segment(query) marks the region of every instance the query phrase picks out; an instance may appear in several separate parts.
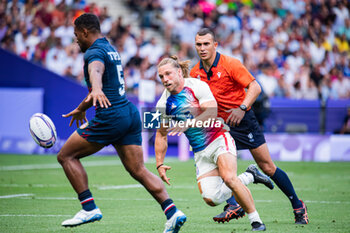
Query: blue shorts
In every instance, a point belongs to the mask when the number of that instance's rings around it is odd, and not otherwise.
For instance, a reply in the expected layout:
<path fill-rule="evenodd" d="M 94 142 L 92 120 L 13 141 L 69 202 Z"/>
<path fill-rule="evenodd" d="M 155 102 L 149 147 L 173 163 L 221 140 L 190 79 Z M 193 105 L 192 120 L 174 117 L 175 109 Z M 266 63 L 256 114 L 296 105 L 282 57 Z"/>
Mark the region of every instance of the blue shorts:
<path fill-rule="evenodd" d="M 84 128 L 77 129 L 77 133 L 86 140 L 90 142 L 94 142 L 105 145 L 113 144 L 120 145 L 141 145 L 142 141 L 141 132 L 141 128 L 142 126 L 139 112 L 133 104 L 129 102 L 128 104 L 122 107 L 110 107 L 107 109 L 103 109 L 103 111 L 98 112 L 94 118 L 88 122 L 88 126 Z"/>
<path fill-rule="evenodd" d="M 230 133 L 231 135 L 234 139 L 236 144 L 237 150 L 248 149 L 254 149 L 258 147 L 266 142 L 264 136 L 264 135 L 260 127 L 253 111 L 251 110 L 250 110 L 245 113 L 245 115 L 239 125 L 239 126 L 234 127 L 230 127 Z"/>

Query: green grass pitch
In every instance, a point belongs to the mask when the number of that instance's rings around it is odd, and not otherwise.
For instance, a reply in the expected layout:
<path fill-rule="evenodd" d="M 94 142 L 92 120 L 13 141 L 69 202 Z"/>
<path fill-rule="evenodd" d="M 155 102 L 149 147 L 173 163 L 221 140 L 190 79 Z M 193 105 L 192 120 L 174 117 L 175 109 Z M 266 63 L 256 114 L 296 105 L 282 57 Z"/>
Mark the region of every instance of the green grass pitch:
<path fill-rule="evenodd" d="M 103 219 L 99 222 L 92 223 L 73 228 L 64 228 L 60 226 L 62 221 L 73 216 L 81 207 L 74 192 L 54 156 L 32 155 L 0 155 L 0 232 L 36 232 L 109 232 L 132 233 L 163 232 L 165 219 L 160 207 L 145 190 L 125 171 L 118 158 L 110 157 L 93 156 L 82 160 L 88 173 L 90 189 L 103 214 Z M 310 224 L 302 226 L 293 224 L 294 218 L 291 206 L 288 200 L 278 188 L 271 191 L 261 185 L 252 184 L 248 186 L 252 192 L 256 207 L 269 232 L 350 232 L 350 163 L 280 162 L 275 163 L 288 173 L 300 198 L 304 200 L 307 205 L 310 220 Z M 182 162 L 169 158 L 167 163 L 173 167 L 167 174 L 171 179 L 172 186 L 167 186 L 167 190 L 177 206 L 187 215 L 188 219 L 181 231 L 190 233 L 237 232 L 249 232 L 251 228 L 247 216 L 238 220 L 233 220 L 229 223 L 221 224 L 213 222 L 212 217 L 222 211 L 223 205 L 216 207 L 210 207 L 205 204 L 198 191 L 195 176 L 195 169 L 193 160 Z M 238 160 L 238 172 L 243 172 L 252 161 L 244 161 Z M 154 159 L 145 164 L 151 172 L 156 173 Z"/>

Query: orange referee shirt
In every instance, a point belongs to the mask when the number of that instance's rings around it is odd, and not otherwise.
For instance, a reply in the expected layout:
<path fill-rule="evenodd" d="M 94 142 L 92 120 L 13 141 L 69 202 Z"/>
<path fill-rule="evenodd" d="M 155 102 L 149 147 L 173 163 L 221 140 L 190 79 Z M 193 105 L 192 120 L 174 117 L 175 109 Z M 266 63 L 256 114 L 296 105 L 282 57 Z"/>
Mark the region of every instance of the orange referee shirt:
<path fill-rule="evenodd" d="M 223 55 L 217 52 L 216 57 L 213 64 L 208 72 L 206 72 L 202 64 L 202 61 L 198 62 L 192 69 L 190 73 L 191 77 L 200 79 L 208 84 L 213 94 L 216 99 L 218 106 L 218 116 L 226 120 L 230 113 L 224 112 L 230 109 L 239 107 L 242 103 L 246 95 L 245 88 L 255 79 L 239 60 L 225 55 Z"/>

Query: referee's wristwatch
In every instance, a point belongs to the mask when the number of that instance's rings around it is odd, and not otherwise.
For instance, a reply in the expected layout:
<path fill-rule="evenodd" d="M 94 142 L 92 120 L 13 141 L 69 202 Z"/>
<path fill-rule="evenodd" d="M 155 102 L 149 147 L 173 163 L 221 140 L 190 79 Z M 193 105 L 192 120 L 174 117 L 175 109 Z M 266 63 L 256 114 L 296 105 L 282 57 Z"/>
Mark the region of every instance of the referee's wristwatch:
<path fill-rule="evenodd" d="M 240 109 L 245 112 L 247 111 L 247 106 L 243 104 L 239 106 Z"/>

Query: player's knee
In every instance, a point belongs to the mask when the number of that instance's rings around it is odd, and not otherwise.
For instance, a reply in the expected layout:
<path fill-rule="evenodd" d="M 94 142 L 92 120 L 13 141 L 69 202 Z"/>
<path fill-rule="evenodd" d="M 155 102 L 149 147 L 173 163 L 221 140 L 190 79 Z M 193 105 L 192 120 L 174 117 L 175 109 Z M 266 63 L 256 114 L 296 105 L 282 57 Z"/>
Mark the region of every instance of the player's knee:
<path fill-rule="evenodd" d="M 271 177 L 272 176 L 273 176 L 276 170 L 276 168 L 274 164 L 272 163 L 264 162 L 260 162 L 262 163 L 258 163 L 259 168 L 267 175 Z"/>
<path fill-rule="evenodd" d="M 140 165 L 136 164 L 134 166 L 130 167 L 127 169 L 129 173 L 134 179 L 139 180 L 145 175 L 146 169 L 144 165 Z"/>
<path fill-rule="evenodd" d="M 210 177 L 206 177 L 200 180 L 201 188 L 202 192 L 202 196 L 205 202 L 210 206 L 215 206 L 220 204 L 227 200 L 227 199 L 231 197 L 232 193 L 232 192 L 223 182 L 220 176 L 212 176 Z"/>
<path fill-rule="evenodd" d="M 203 199 L 207 205 L 212 206 L 213 207 L 218 205 L 216 204 L 209 198 L 207 198 L 203 197 Z"/>
<path fill-rule="evenodd" d="M 61 164 L 63 164 L 67 159 L 66 155 L 65 157 L 64 154 L 60 151 L 57 155 L 57 161 Z"/>
<path fill-rule="evenodd" d="M 234 189 L 233 191 L 237 190 L 239 188 L 239 184 L 241 183 L 240 179 L 237 176 L 233 175 L 228 175 L 223 178 L 224 182 L 228 187 L 232 187 Z"/>
<path fill-rule="evenodd" d="M 226 185 L 230 183 L 234 183 L 238 177 L 236 175 L 232 174 L 224 174 L 226 175 L 222 175 L 222 179 Z"/>
<path fill-rule="evenodd" d="M 67 162 L 71 161 L 75 159 L 78 159 L 78 155 L 75 153 L 66 153 L 61 150 L 57 155 L 57 161 L 61 164 L 63 164 Z"/>
<path fill-rule="evenodd" d="M 226 200 L 222 195 L 220 195 L 219 191 L 214 191 L 210 192 L 203 192 L 202 195 L 204 202 L 210 206 L 216 206 L 222 203 Z"/>

